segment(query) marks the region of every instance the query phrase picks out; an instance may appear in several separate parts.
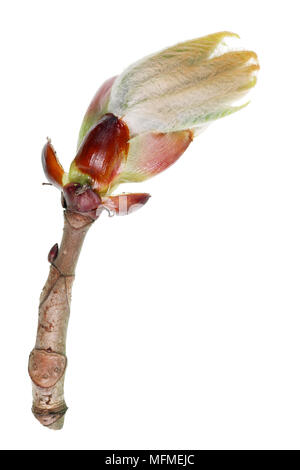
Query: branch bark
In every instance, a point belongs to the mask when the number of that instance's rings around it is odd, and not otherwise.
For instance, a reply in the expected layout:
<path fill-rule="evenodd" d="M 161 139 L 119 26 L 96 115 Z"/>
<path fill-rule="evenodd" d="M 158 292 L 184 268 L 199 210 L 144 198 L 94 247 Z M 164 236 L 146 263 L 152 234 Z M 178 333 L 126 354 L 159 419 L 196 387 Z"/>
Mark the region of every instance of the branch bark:
<path fill-rule="evenodd" d="M 43 425 L 53 429 L 62 429 L 67 408 L 64 398 L 64 381 L 67 362 L 66 354 L 66 337 L 69 318 L 72 286 L 74 279 L 76 266 L 83 242 L 87 232 L 94 220 L 90 215 L 64 210 L 64 228 L 62 242 L 57 256 L 51 263 L 49 275 L 41 294 L 39 309 L 39 319 L 35 347 L 29 356 L 29 374 L 32 380 L 33 396 L 33 402 L 32 411 L 34 415 Z"/>

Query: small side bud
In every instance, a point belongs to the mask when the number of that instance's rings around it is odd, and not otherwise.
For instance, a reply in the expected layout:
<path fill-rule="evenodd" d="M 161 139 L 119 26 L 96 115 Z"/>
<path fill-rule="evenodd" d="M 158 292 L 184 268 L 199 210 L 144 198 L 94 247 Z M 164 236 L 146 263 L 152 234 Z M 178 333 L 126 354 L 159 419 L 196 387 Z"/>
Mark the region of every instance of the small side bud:
<path fill-rule="evenodd" d="M 48 255 L 48 259 L 49 263 L 53 263 L 57 257 L 59 249 L 58 246 L 57 242 L 50 250 Z"/>

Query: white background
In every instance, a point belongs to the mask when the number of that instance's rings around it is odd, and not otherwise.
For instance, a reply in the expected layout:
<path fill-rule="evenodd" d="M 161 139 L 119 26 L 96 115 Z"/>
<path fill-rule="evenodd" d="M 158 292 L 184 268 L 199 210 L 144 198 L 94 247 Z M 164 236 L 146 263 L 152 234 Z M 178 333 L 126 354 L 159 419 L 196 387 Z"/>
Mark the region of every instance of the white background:
<path fill-rule="evenodd" d="M 300 448 L 300 344 L 299 289 L 300 275 L 299 170 L 299 47 L 297 1 L 139 1 L 25 1 L 1 2 L 0 16 L 1 62 L 0 116 L 1 124 L 1 327 L 0 331 L 1 383 L 1 449 L 257 449 Z M 63 431 L 54 432 L 42 427 L 31 415 L 31 384 L 27 374 L 27 358 L 34 344 L 39 294 L 48 272 L 47 253 L 52 244 L 61 240 L 62 220 L 59 191 L 44 185 L 39 153 L 49 135 L 66 169 L 73 158 L 82 115 L 99 85 L 107 78 L 118 73 L 135 60 L 177 42 L 227 29 L 239 33 L 245 46 L 258 52 L 261 69 L 249 108 L 216 123 L 195 140 L 180 160 L 170 170 L 142 184 L 121 188 L 152 193 L 151 201 L 141 210 L 130 216 L 110 219 L 105 214 L 90 231 L 77 270 L 68 335 L 68 367 L 66 379 L 66 400 L 69 407 Z"/>

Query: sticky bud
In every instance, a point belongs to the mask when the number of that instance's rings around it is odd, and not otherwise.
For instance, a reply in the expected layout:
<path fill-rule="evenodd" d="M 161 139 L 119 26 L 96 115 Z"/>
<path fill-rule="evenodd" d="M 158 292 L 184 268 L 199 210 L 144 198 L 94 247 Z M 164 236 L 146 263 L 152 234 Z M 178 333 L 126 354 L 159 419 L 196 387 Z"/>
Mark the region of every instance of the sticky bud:
<path fill-rule="evenodd" d="M 48 255 L 48 259 L 49 263 L 53 263 L 57 257 L 59 249 L 58 246 L 57 242 L 50 250 Z"/>

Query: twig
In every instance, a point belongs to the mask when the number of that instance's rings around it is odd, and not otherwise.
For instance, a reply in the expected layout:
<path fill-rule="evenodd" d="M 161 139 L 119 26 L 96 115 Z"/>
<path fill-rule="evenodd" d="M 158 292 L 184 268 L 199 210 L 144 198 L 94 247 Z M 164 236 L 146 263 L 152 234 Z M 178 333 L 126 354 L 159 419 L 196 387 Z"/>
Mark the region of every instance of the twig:
<path fill-rule="evenodd" d="M 33 392 L 33 402 L 32 411 L 34 415 L 43 425 L 53 429 L 62 429 L 67 408 L 64 398 L 64 381 L 67 362 L 66 354 L 66 336 L 70 310 L 71 292 L 74 279 L 76 266 L 83 242 L 87 232 L 94 220 L 89 216 L 67 210 L 64 210 L 64 229 L 62 241 L 57 256 L 51 264 L 49 275 L 40 297 L 38 328 L 35 346 L 29 357 L 29 373 L 32 380 Z"/>

